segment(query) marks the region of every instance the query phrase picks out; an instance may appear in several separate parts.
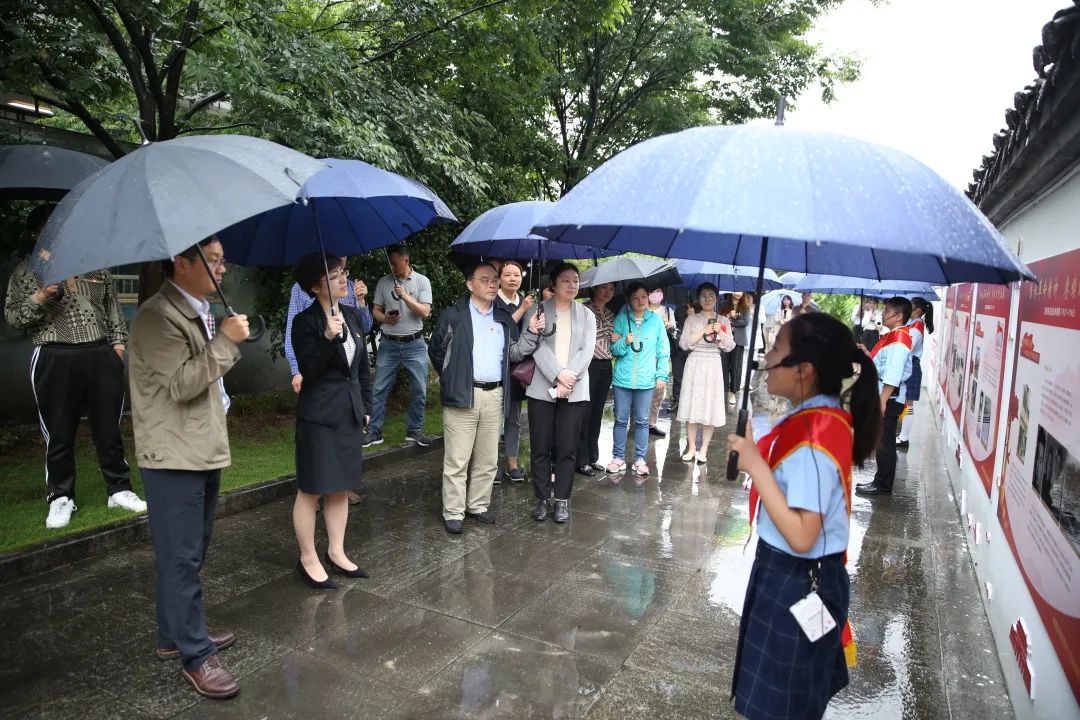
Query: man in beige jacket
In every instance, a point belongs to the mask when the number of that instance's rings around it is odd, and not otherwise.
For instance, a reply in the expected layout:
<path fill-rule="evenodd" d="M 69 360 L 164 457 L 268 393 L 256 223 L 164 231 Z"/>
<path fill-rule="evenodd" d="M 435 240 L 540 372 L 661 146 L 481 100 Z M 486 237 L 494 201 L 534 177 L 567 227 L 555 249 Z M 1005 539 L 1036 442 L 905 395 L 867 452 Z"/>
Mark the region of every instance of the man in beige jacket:
<path fill-rule="evenodd" d="M 137 461 L 146 493 L 157 572 L 156 607 L 158 657 L 163 660 L 180 658 L 184 674 L 200 694 L 213 698 L 230 698 L 240 690 L 233 675 L 219 663 L 217 652 L 235 643 L 234 634 L 210 635 L 206 624 L 200 576 L 211 536 L 221 472 L 231 462 L 226 423 L 229 399 L 224 390 L 223 375 L 241 358 L 238 344 L 249 336 L 248 321 L 243 315 L 226 317 L 216 333 L 207 296 L 215 291 L 214 283 L 198 254 L 200 247 L 219 282 L 225 271 L 222 245 L 213 237 L 164 263 L 166 279 L 158 293 L 141 306 L 133 322 L 129 345 L 131 399 Z"/>

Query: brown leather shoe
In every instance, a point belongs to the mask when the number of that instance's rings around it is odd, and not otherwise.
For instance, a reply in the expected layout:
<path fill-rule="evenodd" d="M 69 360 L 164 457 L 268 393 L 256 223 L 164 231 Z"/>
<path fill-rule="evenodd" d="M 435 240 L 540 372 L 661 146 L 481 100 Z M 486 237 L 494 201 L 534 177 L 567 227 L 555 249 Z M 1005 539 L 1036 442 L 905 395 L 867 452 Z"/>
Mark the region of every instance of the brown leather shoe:
<path fill-rule="evenodd" d="M 228 648 L 235 644 L 236 640 L 235 634 L 231 632 L 224 632 L 216 635 L 212 634 L 209 637 L 214 644 L 218 652 Z M 157 659 L 164 661 L 177 659 L 181 656 L 176 648 L 157 648 L 155 652 Z"/>
<path fill-rule="evenodd" d="M 233 675 L 220 664 L 217 654 L 209 656 L 200 667 L 193 671 L 183 670 L 183 675 L 190 680 L 199 694 L 212 699 L 223 699 L 232 697 L 239 692 L 239 687 Z"/>

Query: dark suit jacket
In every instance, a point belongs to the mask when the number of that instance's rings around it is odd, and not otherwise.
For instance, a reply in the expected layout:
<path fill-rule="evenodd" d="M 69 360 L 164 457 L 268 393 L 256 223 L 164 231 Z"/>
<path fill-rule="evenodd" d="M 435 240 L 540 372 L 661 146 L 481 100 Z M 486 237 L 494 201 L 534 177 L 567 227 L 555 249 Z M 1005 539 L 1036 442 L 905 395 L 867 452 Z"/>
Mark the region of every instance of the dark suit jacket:
<path fill-rule="evenodd" d="M 372 382 L 365 342 L 359 315 L 355 309 L 347 306 L 340 307 L 347 326 L 352 334 L 357 347 L 352 363 L 348 366 L 343 343 L 325 339 L 326 319 L 322 307 L 317 302 L 294 317 L 292 331 L 292 342 L 299 370 L 303 378 L 296 411 L 297 419 L 337 427 L 350 413 L 362 427 L 367 409 L 372 407 Z"/>

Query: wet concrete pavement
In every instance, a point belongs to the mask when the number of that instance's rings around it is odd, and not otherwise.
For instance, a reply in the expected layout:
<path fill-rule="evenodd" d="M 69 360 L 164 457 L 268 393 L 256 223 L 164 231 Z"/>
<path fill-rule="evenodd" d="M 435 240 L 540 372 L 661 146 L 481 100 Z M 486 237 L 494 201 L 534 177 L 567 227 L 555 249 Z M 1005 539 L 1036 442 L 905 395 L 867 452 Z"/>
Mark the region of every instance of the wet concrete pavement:
<path fill-rule="evenodd" d="M 563 718 L 735 718 L 728 700 L 738 621 L 753 553 L 747 534 L 747 491 L 723 478 L 722 430 L 716 433 L 708 467 L 690 466 L 679 461 L 680 428 L 675 422 L 672 437 L 652 441 L 648 455 L 654 471 L 645 483 L 577 476 L 570 524 L 536 523 L 527 516 L 534 500 L 529 485 L 496 487 L 492 506 L 499 520 L 493 527 L 467 521 L 465 535 L 449 537 L 440 525 L 439 452 L 370 473 L 364 502 L 351 512 L 348 539 L 351 557 L 371 572 L 370 580 L 347 581 L 338 592 L 321 593 L 302 586 L 293 572 L 296 553 L 287 499 L 219 521 L 203 578 L 211 628 L 236 630 L 240 641 L 221 658 L 240 678 L 241 694 L 227 702 L 200 700 L 180 674 L 178 664 L 158 662 L 153 655 L 153 567 L 149 546 L 124 549 L 0 588 L 0 634 L 9 650 L 0 670 L 0 716 L 15 718 Z M 910 454 L 901 458 L 893 497 L 855 500 L 850 555 L 853 623 L 860 648 L 850 686 L 833 700 L 827 718 L 1004 718 L 1012 716 L 930 413 L 920 413 Z"/>

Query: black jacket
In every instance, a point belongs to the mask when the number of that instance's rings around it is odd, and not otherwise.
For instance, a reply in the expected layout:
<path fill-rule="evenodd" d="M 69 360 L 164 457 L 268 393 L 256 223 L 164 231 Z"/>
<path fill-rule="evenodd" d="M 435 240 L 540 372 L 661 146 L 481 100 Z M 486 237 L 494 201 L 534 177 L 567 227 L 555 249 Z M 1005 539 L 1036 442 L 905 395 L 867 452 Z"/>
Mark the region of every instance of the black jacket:
<path fill-rule="evenodd" d="M 326 320 L 322 307 L 317 303 L 295 316 L 292 328 L 293 347 L 299 370 L 303 378 L 296 411 L 296 419 L 332 426 L 340 425 L 350 411 L 358 423 L 363 424 L 367 409 L 372 407 L 372 382 L 365 341 L 359 316 L 355 309 L 347 306 L 339 307 L 357 346 L 351 366 L 347 364 L 343 343 L 327 340 L 325 336 Z"/>
<path fill-rule="evenodd" d="M 442 405 L 448 407 L 473 408 L 473 334 L 469 295 L 464 295 L 441 312 L 428 347 L 432 366 L 439 375 Z M 504 327 L 504 347 L 502 371 L 504 390 L 510 386 L 510 364 L 523 358 L 514 347 L 520 333 L 509 312 L 495 303 L 493 307 L 494 319 Z M 508 410 L 510 394 L 504 391 L 504 411 Z"/>

